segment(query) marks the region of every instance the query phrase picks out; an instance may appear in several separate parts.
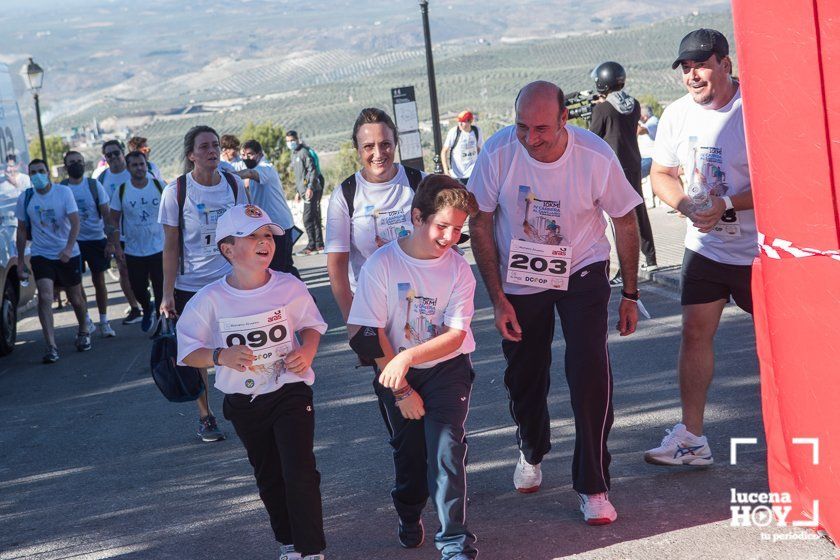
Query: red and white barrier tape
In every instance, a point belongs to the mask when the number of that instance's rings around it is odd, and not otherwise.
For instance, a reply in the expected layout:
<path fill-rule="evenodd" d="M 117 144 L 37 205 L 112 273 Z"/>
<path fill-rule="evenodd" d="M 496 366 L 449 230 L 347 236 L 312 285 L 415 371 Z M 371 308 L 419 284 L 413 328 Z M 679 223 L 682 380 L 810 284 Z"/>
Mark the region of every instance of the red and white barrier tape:
<path fill-rule="evenodd" d="M 819 256 L 823 256 L 840 261 L 840 250 L 826 250 L 826 251 L 810 248 L 804 248 L 796 247 L 792 242 L 782 239 L 766 236 L 759 232 L 758 239 L 760 251 L 770 258 L 776 259 L 795 258 L 801 258 Z"/>

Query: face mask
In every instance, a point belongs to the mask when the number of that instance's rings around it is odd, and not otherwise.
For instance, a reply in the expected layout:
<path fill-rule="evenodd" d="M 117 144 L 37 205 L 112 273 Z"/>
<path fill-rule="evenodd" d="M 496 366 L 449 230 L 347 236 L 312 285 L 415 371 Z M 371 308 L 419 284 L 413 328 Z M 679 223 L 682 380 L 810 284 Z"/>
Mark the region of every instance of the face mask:
<path fill-rule="evenodd" d="M 245 165 L 248 169 L 253 169 L 257 166 L 258 162 L 257 160 L 251 159 L 245 159 L 243 160 Z"/>
<path fill-rule="evenodd" d="M 66 169 L 69 177 L 73 179 L 79 179 L 83 176 L 84 172 L 84 164 L 80 163 L 74 163 L 67 166 Z"/>
<path fill-rule="evenodd" d="M 36 190 L 40 192 L 45 190 L 49 184 L 49 179 L 45 173 L 37 173 L 30 176 L 30 180 L 33 186 Z"/>
<path fill-rule="evenodd" d="M 286 142 L 286 145 L 289 150 L 294 151 L 298 148 L 298 142 L 294 141 L 288 141 L 290 142 Z"/>

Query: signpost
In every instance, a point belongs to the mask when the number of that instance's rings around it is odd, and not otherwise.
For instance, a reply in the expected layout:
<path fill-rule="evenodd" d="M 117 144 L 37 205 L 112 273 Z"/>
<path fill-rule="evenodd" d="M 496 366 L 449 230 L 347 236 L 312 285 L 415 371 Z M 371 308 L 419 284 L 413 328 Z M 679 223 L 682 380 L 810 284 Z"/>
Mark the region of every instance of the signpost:
<path fill-rule="evenodd" d="M 391 89 L 394 116 L 399 135 L 398 141 L 400 160 L 403 165 L 424 171 L 424 167 L 419 128 L 419 121 L 415 93 L 413 85 Z"/>

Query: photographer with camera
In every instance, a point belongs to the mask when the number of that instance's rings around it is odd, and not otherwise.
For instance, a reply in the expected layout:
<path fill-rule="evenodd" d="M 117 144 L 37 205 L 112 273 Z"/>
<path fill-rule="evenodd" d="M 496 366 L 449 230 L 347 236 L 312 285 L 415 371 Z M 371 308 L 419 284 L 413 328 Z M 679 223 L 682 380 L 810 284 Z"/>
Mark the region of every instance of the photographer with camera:
<path fill-rule="evenodd" d="M 638 101 L 623 91 L 626 79 L 626 73 L 623 67 L 615 62 L 604 62 L 594 70 L 592 76 L 595 80 L 595 87 L 600 97 L 599 101 L 593 104 L 591 117 L 590 130 L 605 140 L 617 155 L 626 178 L 640 196 L 642 195 L 641 184 L 641 157 L 637 137 L 637 126 L 642 112 Z M 646 260 L 641 269 L 651 269 L 657 266 L 656 255 L 652 231 L 645 204 L 641 203 L 635 208 L 641 240 L 641 250 Z"/>

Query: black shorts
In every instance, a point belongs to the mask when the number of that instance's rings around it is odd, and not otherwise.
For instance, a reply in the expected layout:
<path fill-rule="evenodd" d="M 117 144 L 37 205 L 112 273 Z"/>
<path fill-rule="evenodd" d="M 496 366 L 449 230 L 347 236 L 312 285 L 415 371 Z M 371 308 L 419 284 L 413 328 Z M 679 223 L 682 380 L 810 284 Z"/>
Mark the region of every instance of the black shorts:
<path fill-rule="evenodd" d="M 188 291 L 176 289 L 174 291 L 175 309 L 178 316 L 182 314 L 186 305 L 189 301 L 197 292 Z"/>
<path fill-rule="evenodd" d="M 690 250 L 686 249 L 682 266 L 681 281 L 682 290 L 681 297 L 681 305 L 688 305 L 709 303 L 723 299 L 728 302 L 732 298 L 738 307 L 751 314 L 753 310 L 751 288 L 751 265 L 734 265 L 717 262 Z"/>
<path fill-rule="evenodd" d="M 108 241 L 104 238 L 100 240 L 81 240 L 77 242 L 79 246 L 82 260 L 82 272 L 85 272 L 85 262 L 92 273 L 100 273 L 106 271 L 110 266 L 110 257 L 105 257 L 104 251 Z"/>
<path fill-rule="evenodd" d="M 55 286 L 69 288 L 77 285 L 81 283 L 81 256 L 72 257 L 66 264 L 56 259 L 57 260 L 48 259 L 41 256 L 32 256 L 30 259 L 30 265 L 36 282 L 42 279 L 48 279 L 52 281 Z"/>

